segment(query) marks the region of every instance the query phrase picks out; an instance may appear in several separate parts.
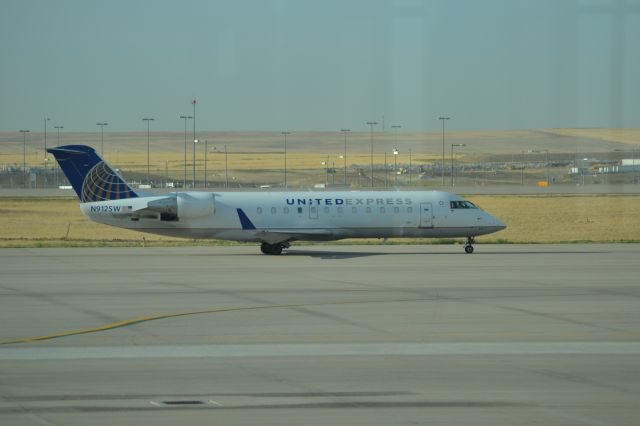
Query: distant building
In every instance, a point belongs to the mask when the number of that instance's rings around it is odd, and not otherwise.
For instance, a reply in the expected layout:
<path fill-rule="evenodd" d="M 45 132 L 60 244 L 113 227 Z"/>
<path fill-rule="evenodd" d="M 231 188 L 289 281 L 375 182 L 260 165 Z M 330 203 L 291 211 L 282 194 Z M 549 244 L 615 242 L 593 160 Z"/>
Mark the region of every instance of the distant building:
<path fill-rule="evenodd" d="M 572 167 L 569 172 L 570 175 L 583 175 L 591 173 L 589 167 Z"/>
<path fill-rule="evenodd" d="M 620 160 L 620 166 L 640 166 L 640 159 L 636 158 L 632 159 L 624 159 Z"/>

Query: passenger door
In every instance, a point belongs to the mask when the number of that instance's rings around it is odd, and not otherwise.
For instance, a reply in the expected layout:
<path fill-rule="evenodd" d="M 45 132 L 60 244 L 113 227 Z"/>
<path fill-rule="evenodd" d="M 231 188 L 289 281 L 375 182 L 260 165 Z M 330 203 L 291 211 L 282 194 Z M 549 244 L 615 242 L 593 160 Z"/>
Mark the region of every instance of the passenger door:
<path fill-rule="evenodd" d="M 420 203 L 420 223 L 419 228 L 433 228 L 433 214 L 432 203 Z"/>

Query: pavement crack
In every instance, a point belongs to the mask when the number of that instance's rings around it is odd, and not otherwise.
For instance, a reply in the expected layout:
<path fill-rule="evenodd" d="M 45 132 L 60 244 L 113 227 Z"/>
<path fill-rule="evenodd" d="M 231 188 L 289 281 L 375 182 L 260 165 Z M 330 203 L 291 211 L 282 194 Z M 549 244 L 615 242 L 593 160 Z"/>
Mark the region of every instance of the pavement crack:
<path fill-rule="evenodd" d="M 571 319 L 560 315 L 536 311 L 528 309 L 514 307 L 495 304 L 488 304 L 487 302 L 486 306 L 490 306 L 502 309 L 541 317 L 558 321 L 604 330 L 632 334 L 628 330 L 600 325 L 593 323 Z"/>

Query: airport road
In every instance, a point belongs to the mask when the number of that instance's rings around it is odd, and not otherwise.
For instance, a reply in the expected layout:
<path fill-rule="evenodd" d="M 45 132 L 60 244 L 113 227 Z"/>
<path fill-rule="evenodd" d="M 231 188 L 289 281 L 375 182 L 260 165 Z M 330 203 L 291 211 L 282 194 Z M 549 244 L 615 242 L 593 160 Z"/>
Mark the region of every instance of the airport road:
<path fill-rule="evenodd" d="M 36 249 L 0 249 L 0 341 L 30 337 L 63 334 L 54 339 L 0 345 L 0 425 L 147 425 L 204 424 L 325 425 L 329 424 L 636 425 L 640 416 L 640 245 L 477 245 L 475 255 L 464 255 L 461 246 L 300 246 L 279 257 L 260 255 L 258 247 Z M 66 331 L 89 330 L 125 321 L 120 328 L 63 336 Z"/>

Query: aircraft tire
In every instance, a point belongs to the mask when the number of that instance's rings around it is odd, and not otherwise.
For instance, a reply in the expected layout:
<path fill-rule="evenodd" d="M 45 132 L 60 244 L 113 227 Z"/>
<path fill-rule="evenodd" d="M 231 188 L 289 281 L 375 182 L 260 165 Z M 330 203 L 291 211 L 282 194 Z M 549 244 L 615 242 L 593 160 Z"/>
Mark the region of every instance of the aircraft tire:
<path fill-rule="evenodd" d="M 281 254 L 283 249 L 283 245 L 281 244 L 269 244 L 265 242 L 264 241 L 261 245 L 261 250 L 263 254 L 272 255 L 279 255 Z"/>
<path fill-rule="evenodd" d="M 270 244 L 264 243 L 262 243 L 260 247 L 262 253 L 265 254 L 270 254 Z"/>
<path fill-rule="evenodd" d="M 466 245 L 464 249 L 467 254 L 472 254 L 474 251 L 474 249 L 472 245 Z"/>

